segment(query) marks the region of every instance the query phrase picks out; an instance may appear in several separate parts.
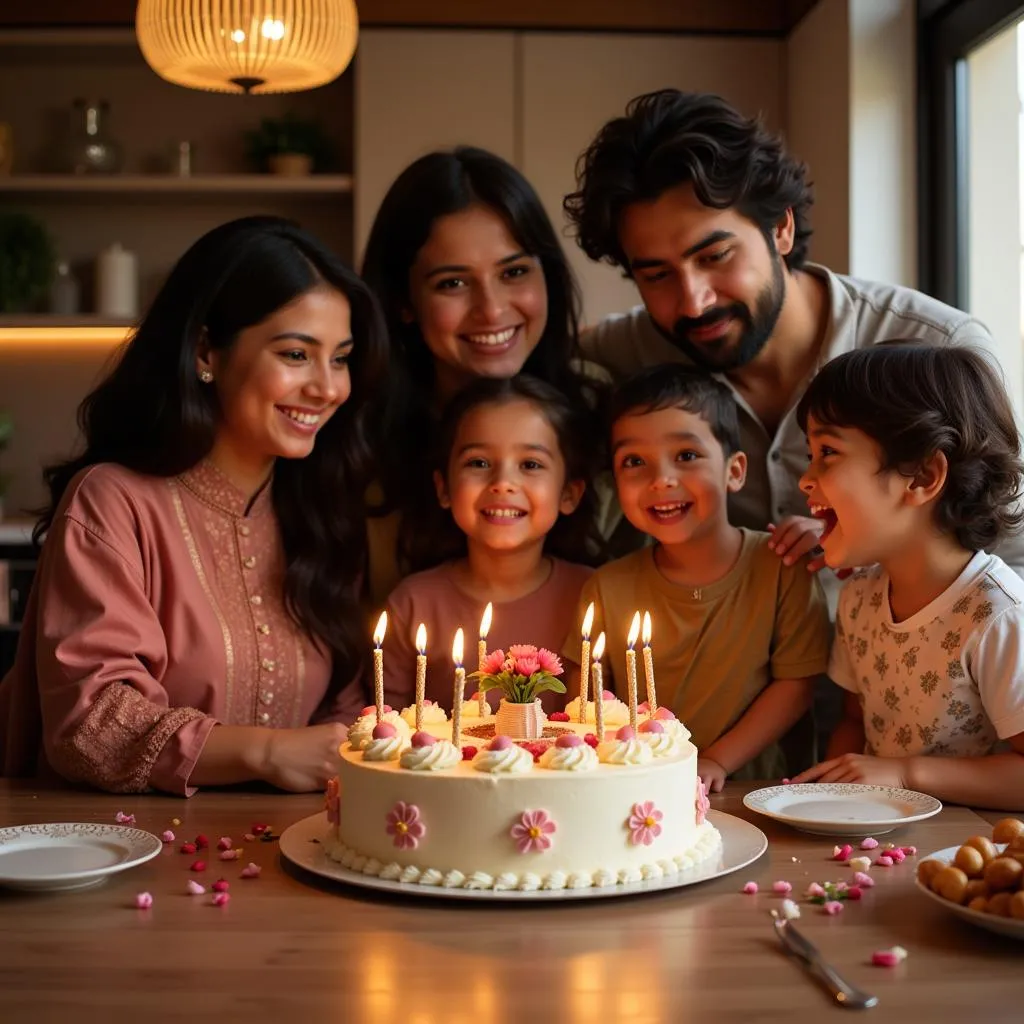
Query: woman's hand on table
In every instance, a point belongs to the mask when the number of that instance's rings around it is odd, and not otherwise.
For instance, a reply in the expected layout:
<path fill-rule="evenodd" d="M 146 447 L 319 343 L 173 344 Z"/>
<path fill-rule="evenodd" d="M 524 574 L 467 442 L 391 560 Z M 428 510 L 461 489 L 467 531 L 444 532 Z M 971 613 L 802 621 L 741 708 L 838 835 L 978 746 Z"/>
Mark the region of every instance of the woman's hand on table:
<path fill-rule="evenodd" d="M 889 758 L 853 753 L 845 753 L 838 757 L 824 761 L 801 773 L 791 780 L 792 784 L 815 782 L 840 783 L 853 783 L 906 788 L 907 760 L 902 758 Z"/>
<path fill-rule="evenodd" d="M 322 790 L 327 780 L 338 773 L 338 748 L 347 738 L 347 728 L 338 722 L 293 729 L 268 729 L 260 762 L 260 776 L 263 780 L 284 790 L 298 792 Z"/>

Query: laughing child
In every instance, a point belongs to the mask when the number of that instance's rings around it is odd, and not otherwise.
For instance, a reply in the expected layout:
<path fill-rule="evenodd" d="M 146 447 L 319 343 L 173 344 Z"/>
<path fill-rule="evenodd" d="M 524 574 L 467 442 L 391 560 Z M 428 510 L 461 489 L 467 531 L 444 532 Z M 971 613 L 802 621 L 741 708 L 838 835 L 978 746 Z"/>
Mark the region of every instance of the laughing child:
<path fill-rule="evenodd" d="M 851 578 L 840 595 L 829 675 L 846 693 L 844 717 L 831 739 L 826 760 L 793 780 L 867 783 L 912 788 L 951 802 L 1007 809 L 1024 808 L 1024 582 L 997 556 L 985 552 L 1023 519 L 1017 503 L 1022 480 L 1019 437 L 1007 393 L 985 355 L 968 349 L 897 342 L 845 354 L 829 362 L 814 379 L 797 411 L 811 448 L 811 464 L 801 483 L 813 513 L 827 522 L 821 539 L 826 563 L 833 568 L 872 565 Z"/>

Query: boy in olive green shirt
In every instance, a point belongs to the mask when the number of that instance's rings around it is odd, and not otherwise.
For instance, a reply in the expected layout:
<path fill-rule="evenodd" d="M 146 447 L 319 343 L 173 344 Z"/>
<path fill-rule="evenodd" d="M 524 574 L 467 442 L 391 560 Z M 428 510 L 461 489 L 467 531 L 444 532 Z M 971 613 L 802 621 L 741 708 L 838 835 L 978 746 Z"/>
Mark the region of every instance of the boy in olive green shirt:
<path fill-rule="evenodd" d="M 776 741 L 811 707 L 815 677 L 827 670 L 830 636 L 828 610 L 819 584 L 802 559 L 788 567 L 768 546 L 770 534 L 733 527 L 727 519 L 727 496 L 743 487 L 747 460 L 739 448 L 736 406 L 731 392 L 715 379 L 675 364 L 650 368 L 624 382 L 613 395 L 611 441 L 614 472 L 620 504 L 627 519 L 657 543 L 600 568 L 584 586 L 579 613 L 593 600 L 596 613 L 592 635 L 606 631 L 605 679 L 621 698 L 625 693 L 626 635 L 635 610 L 651 612 L 657 699 L 687 726 L 700 753 L 698 773 L 712 791 L 720 790 L 726 778 L 757 758 L 755 773 L 765 776 L 783 770 Z M 578 657 L 578 627 L 567 643 L 565 654 Z M 644 690 L 642 660 L 638 658 L 640 694 Z"/>

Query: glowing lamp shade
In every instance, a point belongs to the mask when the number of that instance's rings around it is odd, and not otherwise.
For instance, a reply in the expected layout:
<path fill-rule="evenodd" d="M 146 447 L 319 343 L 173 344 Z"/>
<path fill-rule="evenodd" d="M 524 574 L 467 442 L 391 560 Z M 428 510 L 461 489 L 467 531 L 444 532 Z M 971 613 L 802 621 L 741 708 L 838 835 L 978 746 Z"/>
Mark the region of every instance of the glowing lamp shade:
<path fill-rule="evenodd" d="M 136 12 L 136 34 L 143 57 L 156 73 L 172 83 L 200 90 L 257 94 L 301 91 L 322 86 L 339 76 L 351 61 L 357 43 L 358 19 L 354 0 L 139 0 Z"/>

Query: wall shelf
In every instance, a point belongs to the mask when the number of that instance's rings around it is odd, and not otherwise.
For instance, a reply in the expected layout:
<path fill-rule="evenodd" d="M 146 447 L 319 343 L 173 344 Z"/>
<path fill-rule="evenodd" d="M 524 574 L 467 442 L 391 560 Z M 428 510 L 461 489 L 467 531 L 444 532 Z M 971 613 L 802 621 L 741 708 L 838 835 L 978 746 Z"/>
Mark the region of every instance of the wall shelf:
<path fill-rule="evenodd" d="M 25 174 L 0 177 L 0 197 L 7 194 L 34 195 L 63 194 L 84 196 L 90 194 L 181 195 L 219 195 L 272 196 L 281 198 L 289 196 L 337 198 L 351 194 L 353 185 L 351 174 L 314 174 L 304 177 L 287 177 L 268 174 L 210 174 L 182 177 L 169 174 L 138 175 L 134 174 L 88 175 L 54 174 Z"/>

